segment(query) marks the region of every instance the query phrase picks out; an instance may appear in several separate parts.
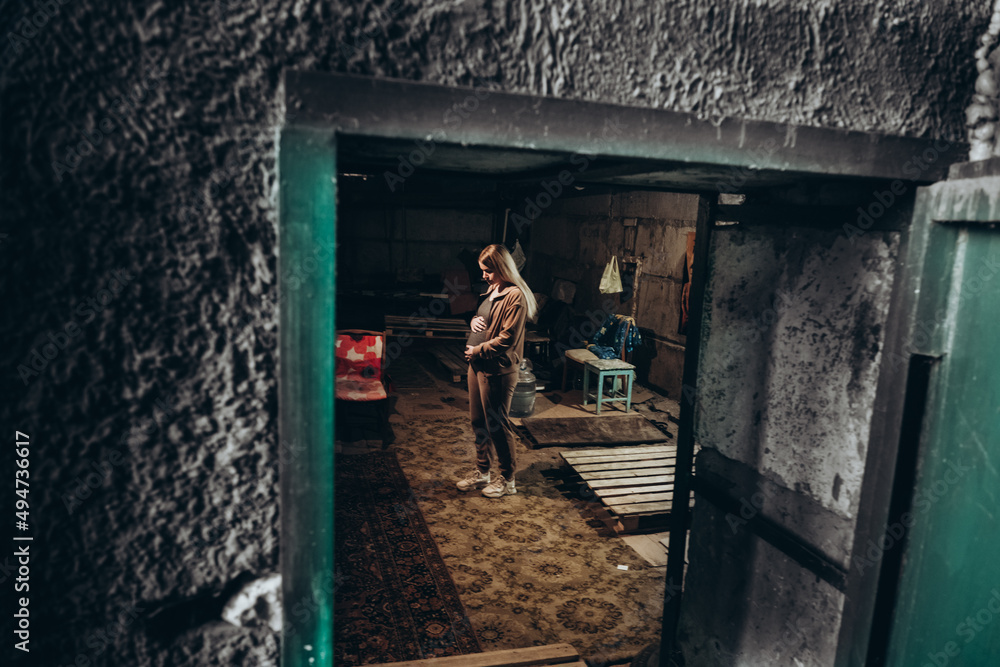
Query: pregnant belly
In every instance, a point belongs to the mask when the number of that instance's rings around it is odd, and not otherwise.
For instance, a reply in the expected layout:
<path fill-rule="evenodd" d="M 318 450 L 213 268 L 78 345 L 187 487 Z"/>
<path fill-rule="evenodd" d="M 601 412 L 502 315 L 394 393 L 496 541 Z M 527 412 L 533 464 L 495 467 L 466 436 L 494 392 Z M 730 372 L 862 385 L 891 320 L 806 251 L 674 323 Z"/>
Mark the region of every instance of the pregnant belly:
<path fill-rule="evenodd" d="M 471 332 L 467 340 L 467 345 L 475 346 L 487 341 L 486 334 L 485 330 L 481 332 Z"/>

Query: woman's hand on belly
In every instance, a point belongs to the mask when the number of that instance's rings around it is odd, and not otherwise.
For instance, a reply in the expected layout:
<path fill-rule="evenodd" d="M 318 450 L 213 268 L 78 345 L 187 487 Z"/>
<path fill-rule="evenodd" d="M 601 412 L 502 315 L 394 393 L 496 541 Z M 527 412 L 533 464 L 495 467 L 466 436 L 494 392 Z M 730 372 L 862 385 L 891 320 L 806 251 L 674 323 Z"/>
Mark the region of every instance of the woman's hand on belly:
<path fill-rule="evenodd" d="M 486 319 L 480 316 L 475 316 L 471 322 L 471 331 L 475 332 L 479 332 L 483 331 L 487 328 Z"/>

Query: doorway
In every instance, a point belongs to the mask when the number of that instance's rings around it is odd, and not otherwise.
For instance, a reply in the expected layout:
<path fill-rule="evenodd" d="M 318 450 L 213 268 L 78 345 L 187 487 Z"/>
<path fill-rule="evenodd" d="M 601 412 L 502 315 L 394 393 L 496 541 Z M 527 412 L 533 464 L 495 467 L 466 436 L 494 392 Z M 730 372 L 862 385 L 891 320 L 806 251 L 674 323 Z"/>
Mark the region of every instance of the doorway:
<path fill-rule="evenodd" d="M 334 187 L 338 182 L 336 161 L 357 157 L 397 165 L 395 175 L 401 178 L 433 154 L 439 168 L 468 172 L 492 164 L 522 175 L 532 171 L 552 188 L 567 161 L 586 175 L 569 183 L 704 193 L 707 210 L 698 232 L 691 291 L 689 337 L 683 374 L 681 411 L 674 516 L 686 518 L 695 430 L 693 409 L 697 398 L 699 331 L 705 272 L 710 256 L 712 225 L 724 222 L 748 223 L 797 213 L 809 223 L 839 226 L 857 218 L 852 204 L 900 174 L 906 157 L 925 148 L 920 141 L 838 131 L 731 120 L 716 124 L 675 113 L 398 82 L 289 72 L 286 78 L 287 108 L 296 110 L 295 126 L 283 130 L 281 154 L 282 207 L 281 268 L 296 284 L 282 308 L 280 419 L 283 440 L 299 438 L 310 453 L 282 479 L 284 600 L 318 599 L 317 611 L 285 633 L 283 664 L 308 664 L 302 656 L 328 660 L 332 620 L 333 525 L 333 458 L 326 445 L 333 441 L 331 381 L 335 283 L 333 268 L 305 271 L 309 258 L 335 240 Z M 682 555 L 668 564 L 664 614 L 664 642 L 672 643 L 680 612 L 680 586 L 684 565 Z M 757 192 L 759 205 L 742 205 L 738 211 L 717 203 L 719 192 Z M 687 521 L 680 521 L 671 542 L 671 554 L 684 554 Z M 874 229 L 892 231 L 898 220 L 885 218 Z M 932 170 L 924 174 L 930 181 L 940 175 Z M 544 197 L 534 203 L 541 210 Z"/>
<path fill-rule="evenodd" d="M 470 172 L 438 170 L 432 156 L 401 184 L 383 176 L 396 165 L 360 162 L 359 156 L 339 155 L 337 330 L 385 332 L 386 353 L 382 366 L 391 387 L 387 438 L 374 425 L 344 414 L 365 407 L 339 402 L 335 462 L 340 533 L 360 534 L 353 516 L 390 517 L 384 532 L 399 532 L 395 512 L 353 505 L 361 494 L 351 491 L 369 466 L 403 471 L 391 476 L 403 490 L 385 501 L 406 511 L 415 544 L 433 539 L 462 601 L 448 614 L 437 608 L 418 621 L 388 614 L 379 622 L 354 623 L 376 585 L 347 581 L 338 600 L 337 659 L 386 660 L 380 649 L 360 637 L 371 632 L 406 634 L 440 652 L 466 650 L 466 628 L 474 629 L 485 652 L 566 642 L 591 659 L 619 664 L 659 640 L 684 353 L 682 322 L 689 250 L 704 200 L 703 196 L 558 178 L 573 162 L 569 155 L 547 175 L 502 171 L 502 160 L 482 160 L 495 171 Z M 463 348 L 483 291 L 477 256 L 484 247 L 503 238 L 540 307 L 536 319 L 527 323 L 525 354 L 533 384 L 527 406 L 512 405 L 513 424 L 522 432 L 517 457 L 517 495 L 497 501 L 455 490 L 455 482 L 475 466 Z M 607 320 L 635 322 L 636 331 L 620 354 L 635 368 L 634 380 L 613 395 L 610 380 L 602 413 L 583 403 L 582 369 L 567 367 L 566 352 L 584 353 Z M 380 570 L 399 572 L 400 581 L 413 577 L 409 559 L 352 538 L 337 540 L 336 563 L 356 562 L 360 553 L 379 553 Z M 603 455 L 579 464 L 616 470 L 617 475 L 574 472 L 568 462 L 596 447 Z M 612 256 L 620 265 L 622 288 L 602 294 L 598 287 Z M 638 445 L 652 447 L 663 462 L 651 468 L 633 452 Z M 550 440 L 532 428 L 575 429 Z M 640 424 L 646 431 L 633 436 L 623 432 Z M 426 520 L 428 538 L 417 538 Z M 424 632 L 430 626 L 444 635 Z"/>

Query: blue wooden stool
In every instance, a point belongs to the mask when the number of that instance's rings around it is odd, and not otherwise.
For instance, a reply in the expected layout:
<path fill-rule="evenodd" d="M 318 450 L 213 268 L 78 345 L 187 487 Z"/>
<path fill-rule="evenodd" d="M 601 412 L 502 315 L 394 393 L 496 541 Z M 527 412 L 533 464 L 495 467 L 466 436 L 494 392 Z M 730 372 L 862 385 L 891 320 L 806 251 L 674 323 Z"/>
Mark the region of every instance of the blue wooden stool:
<path fill-rule="evenodd" d="M 618 359 L 596 359 L 586 361 L 584 365 L 583 386 L 583 405 L 587 405 L 590 397 L 589 388 L 591 372 L 597 376 L 597 389 L 595 398 L 596 404 L 596 413 L 600 414 L 602 404 L 617 401 L 626 401 L 626 413 L 630 410 L 632 387 L 634 376 L 634 366 Z M 626 396 L 605 398 L 603 394 L 604 381 L 605 377 L 622 377 L 626 386 Z"/>

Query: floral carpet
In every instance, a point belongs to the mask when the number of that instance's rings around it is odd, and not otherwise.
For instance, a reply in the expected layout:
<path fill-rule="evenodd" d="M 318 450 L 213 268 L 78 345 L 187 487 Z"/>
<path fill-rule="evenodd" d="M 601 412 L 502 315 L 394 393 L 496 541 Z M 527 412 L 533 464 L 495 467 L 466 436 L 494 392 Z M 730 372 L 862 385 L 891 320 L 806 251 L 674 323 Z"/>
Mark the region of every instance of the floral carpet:
<path fill-rule="evenodd" d="M 335 561 L 336 569 L 334 665 L 359 665 L 474 653 L 481 650 L 461 603 L 454 584 L 419 511 L 394 453 L 390 451 L 337 457 L 335 490 L 336 534 Z"/>
<path fill-rule="evenodd" d="M 622 662 L 659 640 L 664 590 L 664 570 L 650 565 L 590 514 L 593 504 L 576 493 L 574 484 L 560 488 L 560 478 L 566 475 L 557 453 L 550 448 L 529 451 L 519 444 L 519 470 L 516 478 L 517 494 L 496 499 L 485 498 L 477 491 L 461 493 L 453 482 L 474 467 L 473 437 L 468 418 L 456 411 L 450 416 L 409 416 L 394 446 L 413 494 L 458 589 L 475 633 L 485 651 L 567 642 L 593 665 Z"/>

